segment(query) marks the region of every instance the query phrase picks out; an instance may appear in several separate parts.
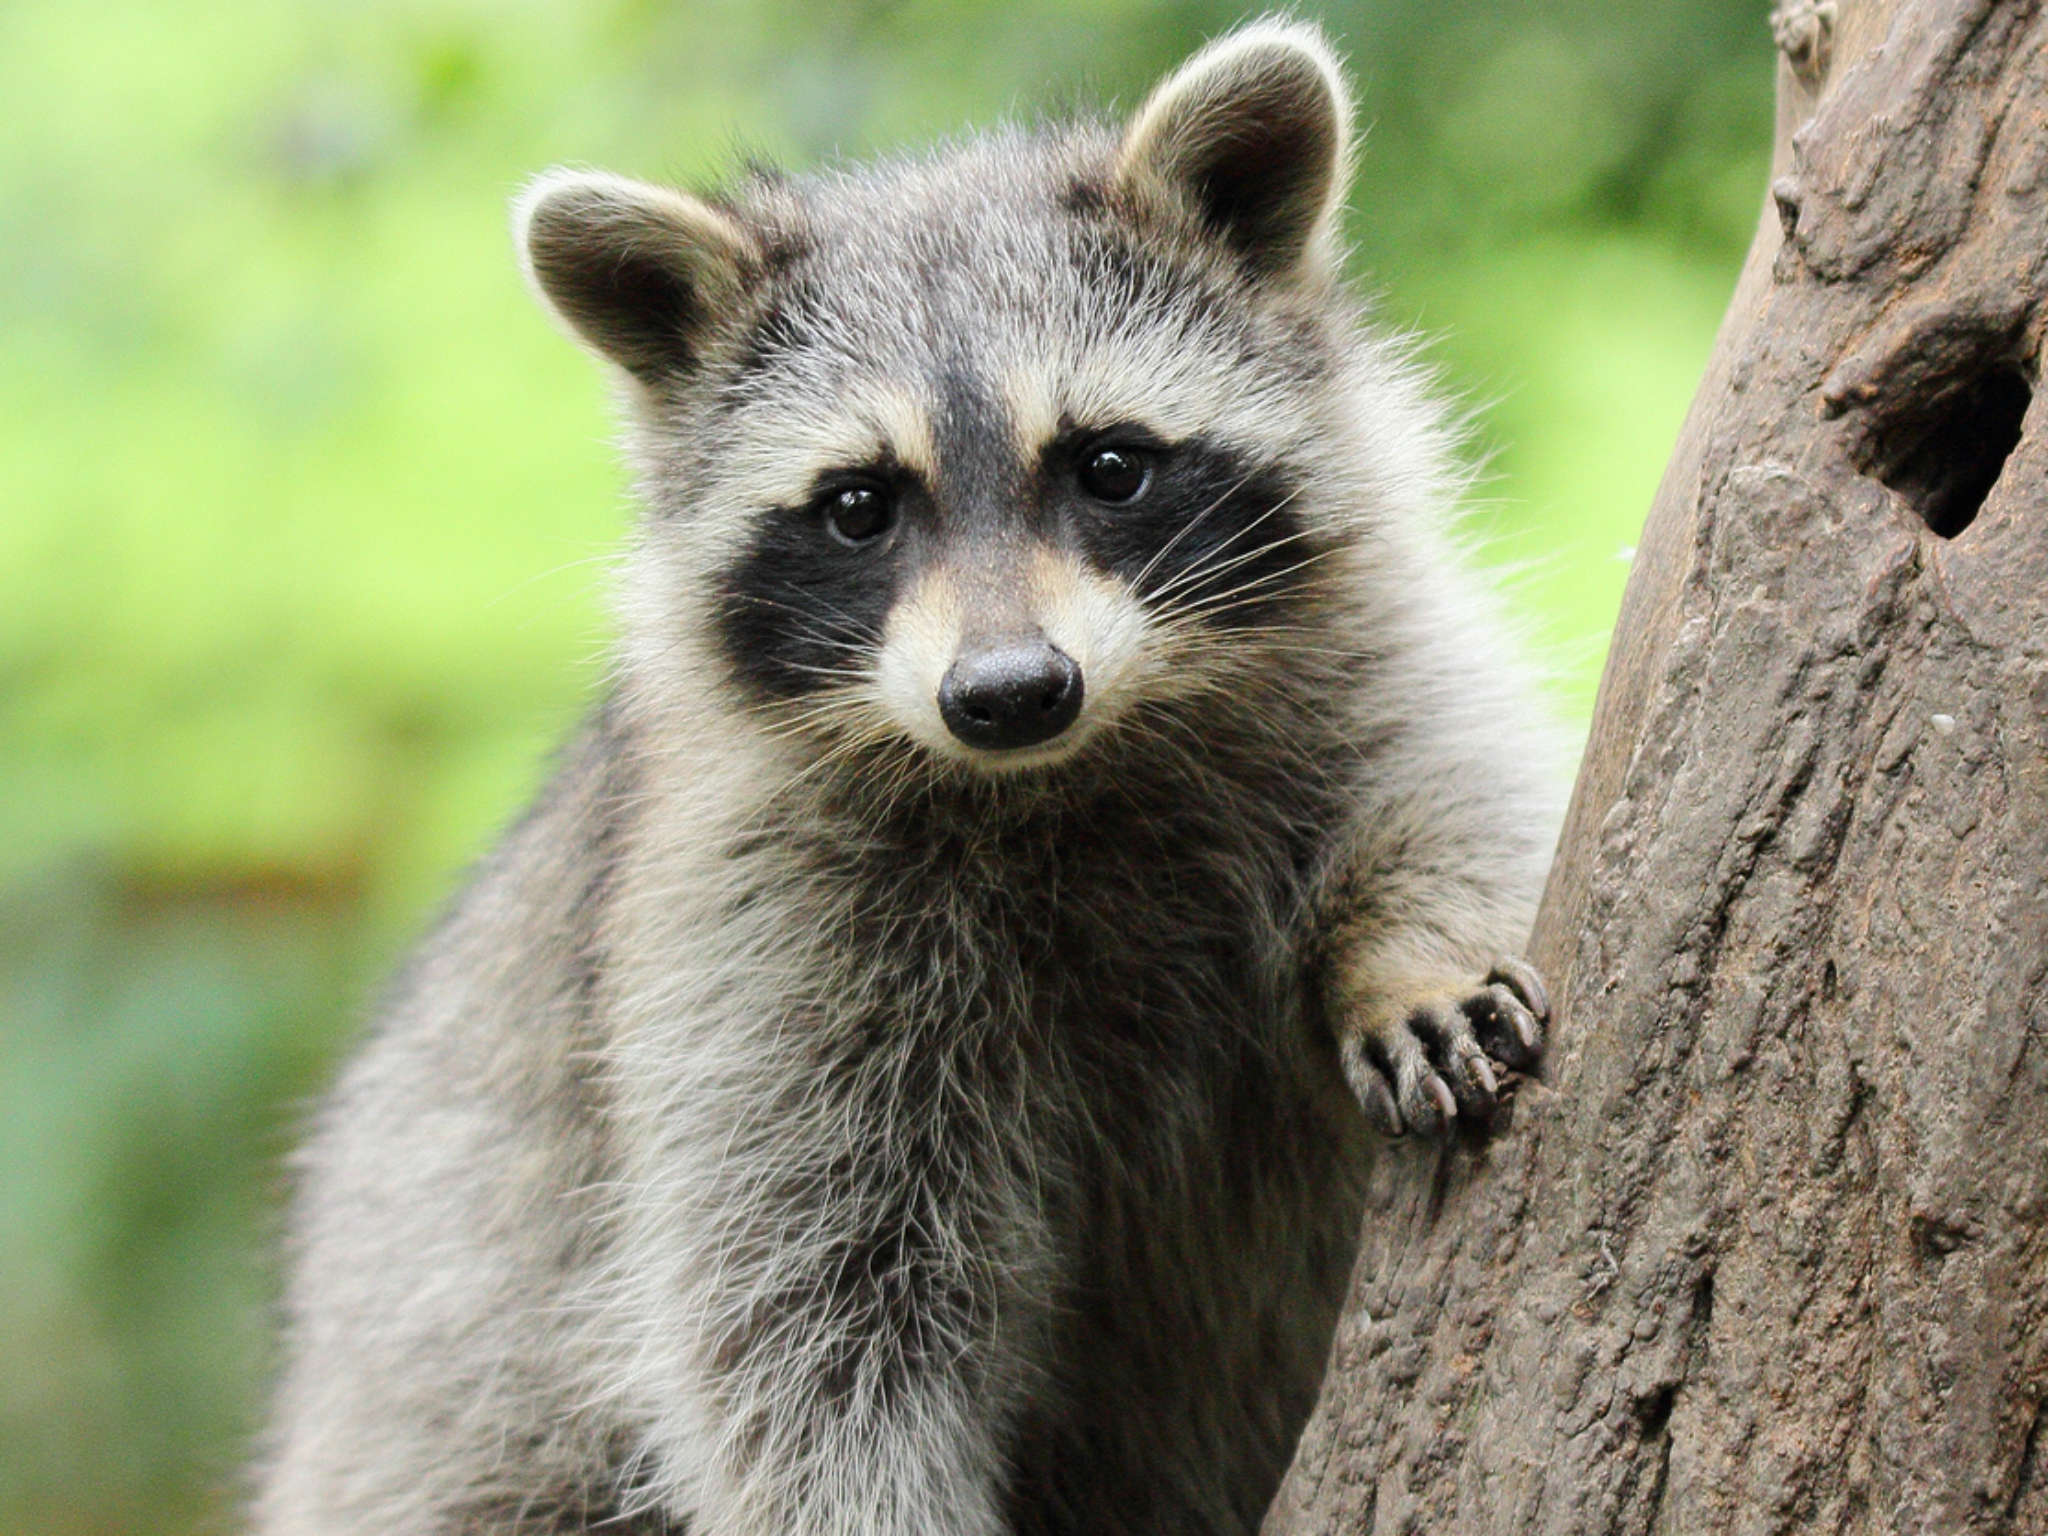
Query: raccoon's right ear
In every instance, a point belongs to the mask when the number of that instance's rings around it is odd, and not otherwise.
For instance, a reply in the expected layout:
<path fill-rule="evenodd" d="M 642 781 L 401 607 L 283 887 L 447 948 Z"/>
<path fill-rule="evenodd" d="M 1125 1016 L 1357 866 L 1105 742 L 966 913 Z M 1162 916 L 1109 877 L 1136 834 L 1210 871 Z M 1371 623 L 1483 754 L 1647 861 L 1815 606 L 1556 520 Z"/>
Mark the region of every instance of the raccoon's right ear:
<path fill-rule="evenodd" d="M 1253 23 L 1206 46 L 1154 89 L 1127 128 L 1115 162 L 1115 180 L 1135 192 L 1162 188 L 1191 205 L 1211 232 L 1223 238 L 1253 275 L 1270 278 L 1327 272 L 1334 262 L 1335 227 L 1349 171 L 1350 99 L 1340 68 L 1318 28 L 1294 21 L 1269 20 Z"/>
<path fill-rule="evenodd" d="M 557 169 L 538 177 L 513 204 L 515 236 L 530 282 L 555 313 L 588 345 L 650 387 L 686 374 L 696 365 L 699 341 L 707 323 L 740 299 L 750 274 L 761 269 L 761 252 L 754 238 L 729 216 L 686 194 L 605 173 Z"/>

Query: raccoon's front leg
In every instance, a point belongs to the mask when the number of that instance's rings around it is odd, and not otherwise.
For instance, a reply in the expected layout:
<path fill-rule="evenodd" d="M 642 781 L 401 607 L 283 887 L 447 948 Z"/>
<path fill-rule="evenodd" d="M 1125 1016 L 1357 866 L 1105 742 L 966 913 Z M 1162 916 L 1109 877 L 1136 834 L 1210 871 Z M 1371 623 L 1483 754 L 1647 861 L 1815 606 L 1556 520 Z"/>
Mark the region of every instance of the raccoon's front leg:
<path fill-rule="evenodd" d="M 1316 937 L 1321 991 L 1345 1077 L 1370 1118 L 1385 1134 L 1441 1134 L 1456 1124 L 1484 1125 L 1497 1108 L 1500 1069 L 1528 1070 L 1539 1060 L 1550 1012 L 1546 989 L 1533 966 L 1505 954 L 1527 930 L 1535 866 L 1525 858 L 1496 866 L 1466 838 L 1421 832 L 1416 819 L 1402 819 L 1399 835 L 1360 836 L 1320 902 Z"/>
<path fill-rule="evenodd" d="M 649 1449 L 671 1507 L 689 1513 L 691 1536 L 1001 1536 L 1008 1435 L 1029 1384 L 1041 1378 L 1050 1261 L 1030 1187 L 1000 1155 L 988 1118 L 915 1091 L 960 1082 L 950 1069 L 919 1079 L 942 1046 L 903 1026 L 858 1072 L 826 1048 L 831 1028 L 812 1021 L 813 1059 L 792 1051 L 781 1032 L 758 1038 L 749 1100 L 713 1084 L 746 1044 L 725 1040 L 728 1057 L 691 1073 L 691 1088 L 710 1091 L 668 1122 L 692 1127 L 642 1179 L 623 1267 L 637 1281 L 628 1290 L 652 1426 Z M 808 1074 L 822 1059 L 841 1071 Z"/>
<path fill-rule="evenodd" d="M 691 1427 L 677 1460 L 695 1464 L 694 1492 L 684 1497 L 696 1536 L 1000 1536 L 1004 1434 L 1022 1378 L 988 1314 L 988 1300 L 967 1297 L 971 1278 L 920 1273 L 915 1235 L 898 1235 L 835 1252 L 829 1239 L 808 1255 L 823 1262 L 787 1267 L 752 1295 L 729 1294 L 712 1304 L 731 1321 L 689 1392 Z"/>

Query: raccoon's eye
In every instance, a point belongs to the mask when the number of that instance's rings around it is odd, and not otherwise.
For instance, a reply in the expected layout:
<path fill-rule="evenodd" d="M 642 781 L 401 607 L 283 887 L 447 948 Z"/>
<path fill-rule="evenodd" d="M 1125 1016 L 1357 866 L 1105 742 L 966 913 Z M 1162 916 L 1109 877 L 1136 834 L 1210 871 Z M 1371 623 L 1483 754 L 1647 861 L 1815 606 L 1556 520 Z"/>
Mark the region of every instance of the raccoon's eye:
<path fill-rule="evenodd" d="M 843 487 L 824 496 L 819 505 L 826 528 L 837 541 L 850 546 L 865 545 L 882 536 L 893 526 L 895 511 L 891 497 L 880 487 L 862 484 Z"/>
<path fill-rule="evenodd" d="M 1100 447 L 1089 453 L 1079 465 L 1078 476 L 1082 489 L 1095 500 L 1110 504 L 1129 503 L 1142 494 L 1148 486 L 1151 476 L 1151 467 L 1148 455 L 1130 448 Z"/>

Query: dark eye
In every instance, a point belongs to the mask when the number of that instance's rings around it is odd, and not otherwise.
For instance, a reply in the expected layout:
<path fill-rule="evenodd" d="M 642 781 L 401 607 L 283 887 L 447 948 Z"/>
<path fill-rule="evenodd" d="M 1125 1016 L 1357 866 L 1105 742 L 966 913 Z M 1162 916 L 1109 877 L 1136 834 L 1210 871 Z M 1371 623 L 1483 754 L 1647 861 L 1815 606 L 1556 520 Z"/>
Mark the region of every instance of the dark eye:
<path fill-rule="evenodd" d="M 826 527 L 835 539 L 850 546 L 865 545 L 886 534 L 893 525 L 895 510 L 891 496 L 880 487 L 869 485 L 853 485 L 827 494 L 822 500 L 821 509 Z"/>
<path fill-rule="evenodd" d="M 1079 467 L 1078 476 L 1081 487 L 1091 497 L 1103 503 L 1118 504 L 1134 501 L 1147 488 L 1151 475 L 1149 456 L 1130 448 L 1100 447 L 1089 452 Z"/>

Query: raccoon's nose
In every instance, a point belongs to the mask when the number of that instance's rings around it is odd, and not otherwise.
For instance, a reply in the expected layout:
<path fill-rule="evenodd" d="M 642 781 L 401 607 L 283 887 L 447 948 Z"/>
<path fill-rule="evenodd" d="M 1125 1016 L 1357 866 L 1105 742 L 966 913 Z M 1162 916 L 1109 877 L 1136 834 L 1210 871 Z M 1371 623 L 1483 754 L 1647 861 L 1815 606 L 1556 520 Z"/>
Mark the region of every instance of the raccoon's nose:
<path fill-rule="evenodd" d="M 1017 749 L 1054 739 L 1074 721 L 1080 711 L 1084 688 L 1081 670 L 1066 654 L 1042 638 L 1025 641 L 1008 641 L 959 656 L 942 679 L 937 695 L 940 713 L 948 729 L 962 742 L 982 750 Z"/>

